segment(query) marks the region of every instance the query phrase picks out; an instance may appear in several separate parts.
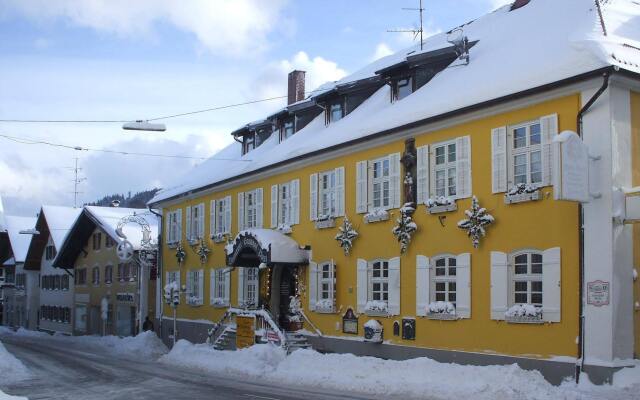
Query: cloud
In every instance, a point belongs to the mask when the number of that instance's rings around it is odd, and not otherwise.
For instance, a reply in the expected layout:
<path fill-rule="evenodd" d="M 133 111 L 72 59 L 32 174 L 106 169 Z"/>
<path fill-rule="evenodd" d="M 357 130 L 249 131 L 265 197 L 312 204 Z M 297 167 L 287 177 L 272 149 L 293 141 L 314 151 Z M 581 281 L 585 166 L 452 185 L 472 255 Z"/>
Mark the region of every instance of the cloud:
<path fill-rule="evenodd" d="M 281 27 L 286 30 L 290 25 L 281 13 L 287 0 L 196 0 L 184 1 L 162 0 L 89 0 L 85 1 L 67 0 L 0 0 L 0 9 L 10 9 L 34 20 L 42 22 L 61 19 L 74 25 L 112 34 L 122 37 L 149 37 L 155 34 L 154 26 L 160 23 L 167 23 L 195 36 L 203 47 L 215 54 L 223 54 L 235 56 L 248 56 L 255 52 L 261 52 L 269 48 L 269 34 Z"/>
<path fill-rule="evenodd" d="M 312 58 L 305 52 L 300 51 L 291 58 L 272 63 L 268 65 L 255 81 L 255 85 L 257 92 L 259 98 L 265 98 L 281 96 L 287 93 L 287 77 L 288 73 L 295 69 L 306 71 L 306 81 L 305 88 L 307 92 L 317 89 L 321 84 L 331 81 L 335 81 L 340 79 L 346 75 L 346 71 L 339 67 L 336 62 L 331 61 L 319 56 Z"/>
<path fill-rule="evenodd" d="M 389 55 L 393 54 L 394 52 L 386 43 L 382 42 L 377 45 L 374 54 L 371 59 L 371 61 L 374 61 Z"/>

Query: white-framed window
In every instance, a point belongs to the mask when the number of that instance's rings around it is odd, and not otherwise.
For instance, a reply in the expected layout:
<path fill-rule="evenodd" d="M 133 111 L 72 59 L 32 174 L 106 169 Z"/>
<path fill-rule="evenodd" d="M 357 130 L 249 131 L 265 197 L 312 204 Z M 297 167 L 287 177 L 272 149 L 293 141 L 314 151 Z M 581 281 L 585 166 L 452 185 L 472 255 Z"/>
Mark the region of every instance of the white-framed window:
<path fill-rule="evenodd" d="M 330 105 L 329 123 L 330 122 L 335 122 L 343 118 L 344 114 L 343 111 L 343 107 L 342 103 L 334 103 Z"/>
<path fill-rule="evenodd" d="M 232 217 L 231 215 L 232 211 L 231 207 L 231 196 L 227 196 L 217 200 L 212 200 L 210 203 L 210 233 L 211 237 L 218 235 L 231 234 L 231 221 Z"/>
<path fill-rule="evenodd" d="M 299 179 L 295 179 L 283 184 L 276 185 L 272 185 L 271 190 L 271 227 L 274 228 L 294 225 L 299 223 Z"/>
<path fill-rule="evenodd" d="M 521 304 L 530 304 L 541 308 L 543 304 L 543 254 L 538 251 L 526 251 L 512 255 L 512 262 L 514 267 L 511 276 L 511 287 L 510 305 Z"/>
<path fill-rule="evenodd" d="M 344 178 L 345 174 L 344 167 L 339 167 L 334 169 L 321 172 L 310 175 L 310 219 L 313 221 L 337 217 L 345 215 L 345 191 Z"/>
<path fill-rule="evenodd" d="M 335 277 L 336 269 L 334 261 L 332 260 L 320 263 L 310 262 L 309 271 L 309 310 L 319 312 L 335 312 L 335 289 L 336 279 Z"/>
<path fill-rule="evenodd" d="M 98 266 L 94 266 L 92 270 L 92 283 L 94 286 L 98 286 L 100 283 L 100 270 Z"/>
<path fill-rule="evenodd" d="M 397 80 L 396 85 L 396 92 L 395 99 L 400 100 L 408 96 L 413 92 L 412 77 L 408 77 L 401 79 Z"/>
<path fill-rule="evenodd" d="M 416 315 L 440 319 L 448 319 L 471 318 L 471 260 L 469 252 L 456 255 L 450 254 L 438 254 L 430 258 L 422 255 L 416 256 Z"/>
<path fill-rule="evenodd" d="M 542 321 L 555 322 L 560 322 L 561 314 L 561 250 L 558 246 L 543 251 L 536 249 L 523 249 L 508 253 L 491 251 L 491 318 L 495 320 L 505 320 L 507 311 L 513 312 L 514 308 L 527 307 L 526 317 L 540 317 Z M 535 315 L 530 314 L 533 309 L 537 310 Z"/>
<path fill-rule="evenodd" d="M 282 140 L 285 140 L 291 137 L 295 134 L 295 126 L 293 121 L 288 121 L 284 123 L 283 127 Z"/>
<path fill-rule="evenodd" d="M 470 136 L 461 136 L 454 139 L 417 147 L 417 163 L 415 180 L 417 192 L 417 204 L 425 204 L 429 200 L 435 200 L 444 198 L 452 200 L 472 197 L 471 156 L 471 141 Z"/>
<path fill-rule="evenodd" d="M 263 188 L 258 188 L 253 190 L 238 193 L 238 226 L 240 231 L 242 230 L 254 228 L 262 228 L 263 224 Z"/>
<path fill-rule="evenodd" d="M 433 294 L 432 301 L 439 302 L 450 302 L 455 308 L 456 302 L 456 258 L 451 256 L 444 256 L 433 259 L 434 266 L 432 282 L 433 286 Z"/>
<path fill-rule="evenodd" d="M 534 187 L 542 187 L 551 185 L 552 167 L 552 152 L 551 143 L 553 138 L 558 132 L 558 114 L 553 114 L 515 125 L 498 127 L 492 130 L 492 193 L 506 192 L 519 185 Z"/>
<path fill-rule="evenodd" d="M 457 154 L 455 141 L 448 142 L 432 145 L 433 167 L 432 177 L 434 186 L 434 194 L 438 197 L 449 197 L 454 198 L 457 194 Z"/>
<path fill-rule="evenodd" d="M 358 162 L 356 166 L 356 208 L 358 213 L 362 213 L 371 212 L 375 210 L 386 210 L 394 208 L 399 208 L 401 205 L 400 153 L 394 153 L 372 160 Z"/>
<path fill-rule="evenodd" d="M 238 306 L 246 308 L 254 308 L 258 307 L 259 285 L 259 268 L 249 268 L 242 267 L 238 269 Z"/>
<path fill-rule="evenodd" d="M 186 294 L 187 298 L 187 304 L 192 305 L 203 305 L 204 279 L 204 270 L 200 269 L 201 270 L 191 270 L 187 272 L 187 280 L 186 284 L 187 288 Z"/>
<path fill-rule="evenodd" d="M 400 311 L 400 257 L 389 259 L 377 259 L 370 261 L 358 259 L 357 268 L 357 288 L 358 312 L 363 312 L 372 315 L 398 315 Z"/>
<path fill-rule="evenodd" d="M 210 274 L 210 305 L 217 307 L 224 307 L 229 306 L 230 288 L 230 277 L 231 273 L 223 268 L 211 269 Z"/>
<path fill-rule="evenodd" d="M 167 271 L 166 273 L 165 282 L 165 286 L 173 282 L 177 282 L 179 288 L 181 289 L 180 282 L 180 273 L 179 269 L 174 271 Z"/>
<path fill-rule="evenodd" d="M 174 244 L 179 242 L 181 237 L 182 231 L 182 210 L 178 209 L 173 211 L 167 212 L 165 218 L 165 230 L 166 242 L 169 244 Z"/>
<path fill-rule="evenodd" d="M 200 239 L 204 237 L 204 212 L 205 208 L 204 203 L 199 203 L 198 205 L 192 206 L 188 206 L 186 209 L 186 214 L 187 218 L 186 223 L 186 239 L 189 241 L 195 241 Z"/>

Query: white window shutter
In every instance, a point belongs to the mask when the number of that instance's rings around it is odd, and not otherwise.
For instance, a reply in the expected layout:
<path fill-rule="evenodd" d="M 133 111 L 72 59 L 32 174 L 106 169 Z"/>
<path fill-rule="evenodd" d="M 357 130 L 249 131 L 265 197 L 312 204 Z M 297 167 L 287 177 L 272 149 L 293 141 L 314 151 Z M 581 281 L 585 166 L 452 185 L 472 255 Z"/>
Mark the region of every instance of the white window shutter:
<path fill-rule="evenodd" d="M 428 153 L 429 169 L 429 184 L 428 195 L 427 199 L 436 197 L 436 188 L 435 165 L 436 159 L 435 154 L 435 150 L 434 146 L 431 146 Z"/>
<path fill-rule="evenodd" d="M 390 173 L 390 198 L 391 208 L 401 208 L 401 199 L 402 187 L 403 179 L 401 179 L 401 163 L 400 159 L 401 157 L 400 153 L 393 153 L 389 155 Z"/>
<path fill-rule="evenodd" d="M 319 174 L 315 173 L 310 175 L 310 221 L 316 221 L 318 216 L 318 175 Z"/>
<path fill-rule="evenodd" d="M 271 228 L 276 228 L 278 225 L 278 205 L 279 189 L 279 185 L 271 185 L 271 215 L 270 219 L 271 223 Z"/>
<path fill-rule="evenodd" d="M 542 186 L 550 186 L 552 182 L 552 167 L 553 163 L 552 144 L 552 140 L 558 133 L 558 114 L 553 114 L 546 116 L 540 118 L 542 149 Z"/>
<path fill-rule="evenodd" d="M 175 271 L 175 283 L 176 281 L 179 289 L 180 290 L 182 290 L 181 281 L 181 274 L 179 270 L 177 271 Z"/>
<path fill-rule="evenodd" d="M 212 268 L 211 270 L 210 268 L 210 292 L 209 290 L 210 296 L 210 305 L 214 305 L 214 299 L 216 298 L 217 278 L 217 270 Z"/>
<path fill-rule="evenodd" d="M 471 260 L 470 253 L 464 253 L 458 255 L 456 258 L 456 315 L 461 318 L 471 318 Z"/>
<path fill-rule="evenodd" d="M 472 194 L 471 154 L 471 143 L 470 136 L 464 136 L 456 139 L 456 163 L 457 185 L 457 198 L 469 198 Z"/>
<path fill-rule="evenodd" d="M 366 260 L 362 259 L 357 259 L 357 286 L 356 290 L 357 298 L 357 313 L 364 313 L 368 297 L 367 295 L 368 289 L 368 264 Z"/>
<path fill-rule="evenodd" d="M 189 242 L 192 238 L 192 222 L 191 220 L 192 210 L 191 206 L 187 206 L 186 209 L 186 238 Z"/>
<path fill-rule="evenodd" d="M 333 259 L 331 259 L 331 270 L 330 293 L 329 291 L 331 302 L 332 300 L 332 306 L 331 311 L 333 312 L 335 311 L 336 291 L 336 265 Z"/>
<path fill-rule="evenodd" d="M 239 192 L 238 195 L 238 231 L 240 231 L 244 230 L 245 226 L 245 213 L 244 208 L 245 204 L 244 197 L 244 192 Z"/>
<path fill-rule="evenodd" d="M 309 303 L 308 307 L 310 311 L 315 311 L 316 307 L 316 304 L 318 300 L 318 266 L 316 262 L 310 261 L 308 270 L 309 274 L 308 297 Z"/>
<path fill-rule="evenodd" d="M 503 126 L 492 130 L 492 193 L 499 193 L 507 191 L 507 128 Z"/>
<path fill-rule="evenodd" d="M 417 160 L 416 175 L 417 200 L 417 204 L 425 204 L 429 197 L 429 146 L 421 146 L 417 148 Z"/>
<path fill-rule="evenodd" d="M 420 254 L 416 258 L 416 316 L 427 316 L 427 308 L 430 301 L 430 265 L 429 258 Z"/>
<path fill-rule="evenodd" d="M 171 243 L 170 233 L 171 229 L 171 221 L 173 213 L 174 212 L 167 212 L 162 220 L 164 224 L 165 228 L 165 243 Z"/>
<path fill-rule="evenodd" d="M 175 212 L 177 212 L 177 236 L 173 239 L 177 242 L 181 240 L 182 236 L 182 209 L 179 209 Z"/>
<path fill-rule="evenodd" d="M 344 186 L 345 178 L 345 172 L 344 167 L 340 167 L 335 169 L 336 185 L 335 189 L 336 211 L 336 215 L 334 216 L 340 217 L 345 215 L 345 184 Z"/>
<path fill-rule="evenodd" d="M 211 237 L 216 234 L 217 229 L 216 228 L 216 221 L 217 223 L 216 212 L 217 212 L 216 205 L 217 204 L 216 200 L 211 200 L 210 203 L 210 228 L 209 226 L 210 231 L 210 235 Z"/>
<path fill-rule="evenodd" d="M 243 267 L 239 267 L 241 268 L 237 268 L 238 274 L 238 305 L 239 307 L 243 307 L 245 303 L 245 271 Z"/>
<path fill-rule="evenodd" d="M 373 192 L 374 162 L 368 160 L 367 165 L 367 179 L 366 183 L 367 197 L 367 211 L 373 211 L 373 203 L 374 201 Z M 389 203 L 393 203 L 392 197 Z"/>
<path fill-rule="evenodd" d="M 368 161 L 360 161 L 356 163 L 356 213 L 367 213 L 368 209 L 367 195 L 368 193 Z"/>
<path fill-rule="evenodd" d="M 300 220 L 300 183 L 299 179 L 295 179 L 290 182 L 291 209 L 290 214 L 290 219 L 289 224 L 292 225 L 299 224 Z"/>
<path fill-rule="evenodd" d="M 186 289 L 187 303 L 191 303 L 191 298 L 193 295 L 193 271 L 187 271 L 186 278 Z"/>
<path fill-rule="evenodd" d="M 388 311 L 390 315 L 400 315 L 400 289 L 401 285 L 400 276 L 400 257 L 396 257 L 389 260 L 389 276 Z"/>
<path fill-rule="evenodd" d="M 198 230 L 197 234 L 198 238 L 204 238 L 205 234 L 204 235 L 205 229 L 204 227 L 205 223 L 205 204 L 201 202 L 198 206 L 199 211 L 198 214 Z"/>
<path fill-rule="evenodd" d="M 561 250 L 558 246 L 547 250 L 543 252 L 543 320 L 550 322 L 560 322 L 561 318 Z"/>
<path fill-rule="evenodd" d="M 203 305 L 204 293 L 204 270 L 202 269 L 197 272 L 198 280 L 198 303 L 199 305 Z"/>
<path fill-rule="evenodd" d="M 496 320 L 505 320 L 505 313 L 508 308 L 508 281 L 509 279 L 507 253 L 491 251 L 491 274 L 490 278 L 491 284 L 491 291 L 490 295 L 491 305 L 491 319 Z"/>
<path fill-rule="evenodd" d="M 223 230 L 221 230 L 225 233 L 231 233 L 232 209 L 231 200 L 231 196 L 226 196 L 224 200 L 225 201 L 224 208 L 225 215 L 224 218 L 224 223 L 225 225 Z"/>
<path fill-rule="evenodd" d="M 231 272 L 229 271 L 225 273 L 225 277 L 224 298 L 224 304 L 228 306 L 230 303 L 231 282 Z M 224 273 L 221 269 L 218 273 Z"/>
<path fill-rule="evenodd" d="M 257 209 L 256 214 L 256 228 L 260 229 L 263 228 L 263 188 L 259 188 L 255 190 L 256 206 Z"/>

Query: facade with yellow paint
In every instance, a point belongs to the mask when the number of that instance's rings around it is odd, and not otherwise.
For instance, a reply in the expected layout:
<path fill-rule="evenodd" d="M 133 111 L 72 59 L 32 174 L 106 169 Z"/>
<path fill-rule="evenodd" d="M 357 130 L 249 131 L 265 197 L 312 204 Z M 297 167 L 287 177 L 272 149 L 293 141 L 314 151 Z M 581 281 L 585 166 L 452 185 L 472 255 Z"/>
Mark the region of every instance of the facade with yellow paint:
<path fill-rule="evenodd" d="M 194 170 L 179 186 L 159 192 L 149 205 L 163 210 L 162 277 L 158 291 L 174 280 L 183 291 L 176 312 L 177 333 L 173 331 L 171 307 L 166 303 L 157 309 L 163 340 L 174 335 L 194 341 L 216 340 L 234 328 L 230 314 L 254 313 L 264 326 L 256 341 L 287 341 L 287 332 L 303 333 L 315 349 L 399 358 L 423 355 L 446 361 L 487 364 L 516 362 L 525 367 L 539 369 L 551 380 L 574 374 L 576 363 L 596 380 L 606 379 L 615 368 L 627 366 L 636 353 L 638 317 L 633 305 L 634 269 L 639 267 L 638 230 L 612 211 L 626 201 L 620 190 L 638 186 L 640 111 L 638 70 L 592 55 L 579 67 L 565 36 L 545 43 L 554 59 L 531 68 L 496 75 L 478 66 L 505 50 L 517 57 L 527 45 L 527 36 L 515 47 L 487 30 L 488 25 L 515 23 L 533 31 L 532 13 L 553 12 L 549 1 L 515 3 L 463 27 L 468 39 L 462 47 L 441 42 L 442 34 L 427 41 L 426 51 L 397 53 L 304 98 L 304 71 L 289 74 L 289 105 L 276 113 L 232 132 L 236 142 Z M 575 149 L 590 149 L 582 165 L 563 140 L 578 138 Z M 580 201 L 567 201 L 570 196 L 587 196 Z M 281 336 L 265 337 L 270 328 Z M 554 6 L 576 8 L 576 3 Z M 595 24 L 598 15 L 588 14 Z"/>

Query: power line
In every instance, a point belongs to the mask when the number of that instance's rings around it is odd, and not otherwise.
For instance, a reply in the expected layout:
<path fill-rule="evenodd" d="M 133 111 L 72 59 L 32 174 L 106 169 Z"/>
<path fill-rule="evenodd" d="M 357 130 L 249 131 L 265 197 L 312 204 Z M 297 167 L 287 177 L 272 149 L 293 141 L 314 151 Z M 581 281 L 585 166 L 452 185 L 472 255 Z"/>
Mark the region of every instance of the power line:
<path fill-rule="evenodd" d="M 35 145 L 46 145 L 54 147 L 64 148 L 79 151 L 87 151 L 107 153 L 123 155 L 155 157 L 169 158 L 186 159 L 201 160 L 199 161 L 210 159 L 225 161 L 234 161 L 249 162 L 253 160 L 245 159 L 219 158 L 214 157 L 210 158 L 204 157 L 198 157 L 178 155 L 173 155 L 153 153 L 132 152 L 117 150 L 92 148 L 80 146 L 74 146 L 57 143 L 41 140 L 21 138 L 2 134 L 0 134 L 0 137 L 22 144 Z"/>

